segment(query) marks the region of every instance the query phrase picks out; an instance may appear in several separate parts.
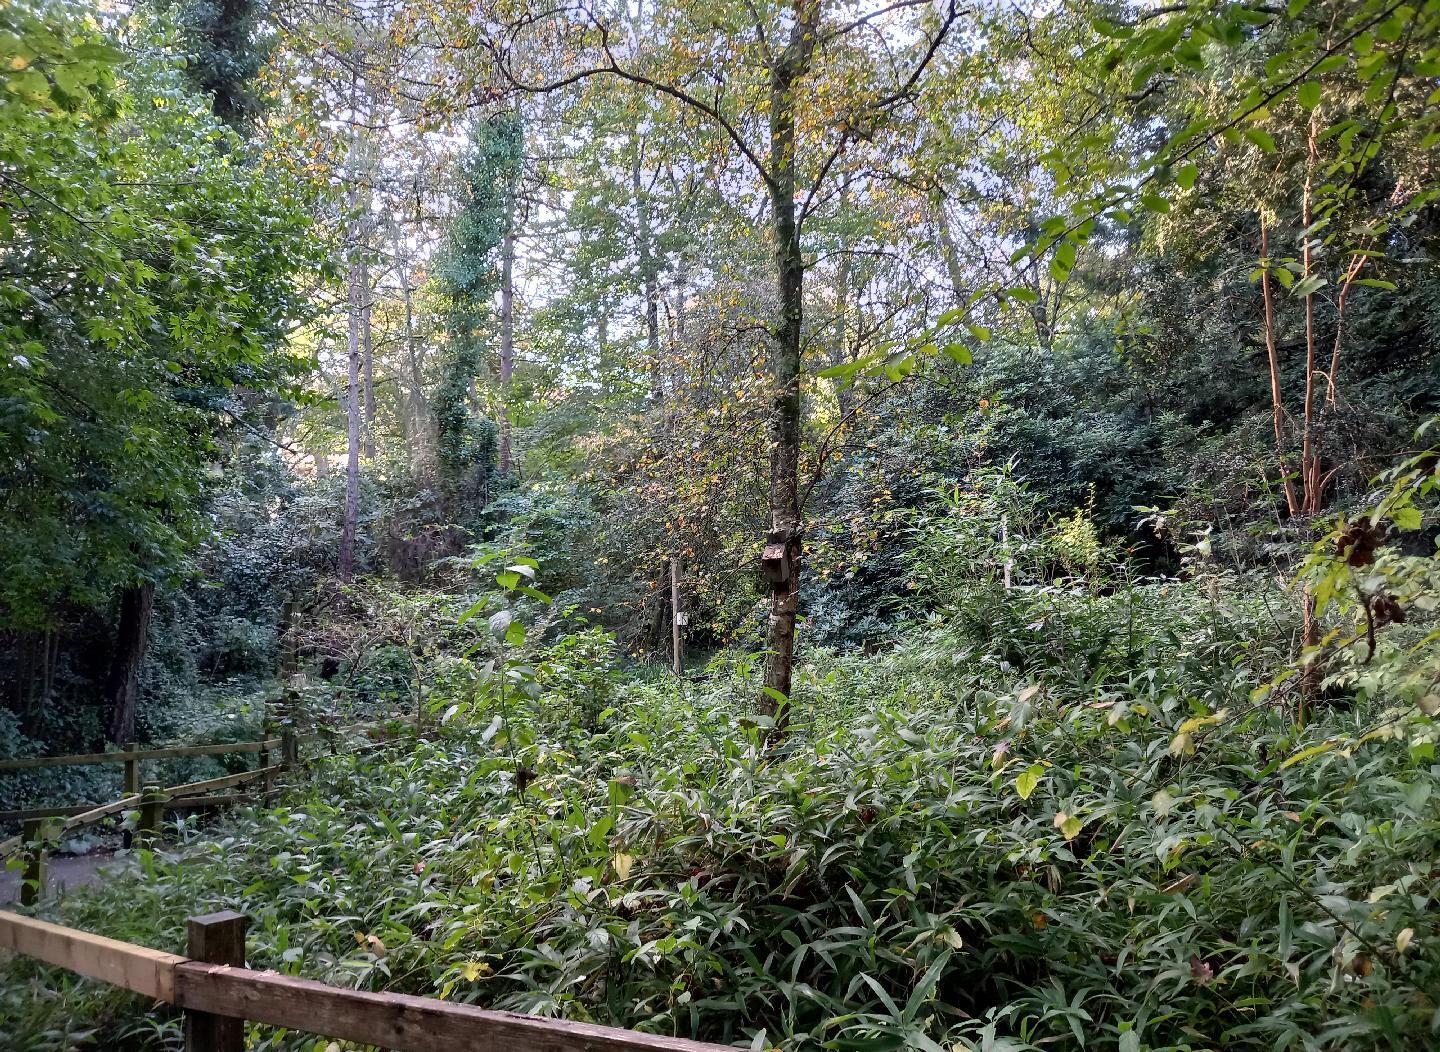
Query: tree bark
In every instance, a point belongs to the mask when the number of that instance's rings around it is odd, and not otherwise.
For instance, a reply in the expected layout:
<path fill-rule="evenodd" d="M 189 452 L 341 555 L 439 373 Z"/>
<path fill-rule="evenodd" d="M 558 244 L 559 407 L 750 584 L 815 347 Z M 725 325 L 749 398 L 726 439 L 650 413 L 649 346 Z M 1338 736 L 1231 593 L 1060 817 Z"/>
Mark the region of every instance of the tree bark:
<path fill-rule="evenodd" d="M 376 409 L 373 376 L 373 355 L 372 300 L 370 277 L 368 262 L 363 256 L 365 245 L 359 247 L 362 254 L 359 263 L 360 323 L 363 351 L 364 429 L 363 455 L 368 462 L 376 459 L 376 440 L 375 431 Z"/>
<path fill-rule="evenodd" d="M 932 197 L 932 205 L 935 214 L 937 235 L 937 241 L 952 289 L 956 304 L 965 296 L 965 277 L 961 266 L 958 248 L 954 240 L 943 194 L 937 191 Z"/>
<path fill-rule="evenodd" d="M 641 163 L 641 142 L 632 139 L 631 174 L 631 187 L 635 202 L 637 251 L 643 291 L 647 352 L 651 374 L 651 402 L 658 405 L 663 398 L 663 374 L 659 327 L 659 306 L 658 274 L 655 255 L 649 202 L 643 185 Z"/>
<path fill-rule="evenodd" d="M 501 324 L 498 421 L 498 464 L 501 475 L 509 475 L 511 471 L 511 426 L 508 403 L 514 360 L 514 300 L 513 267 L 515 251 L 514 242 L 514 218 L 512 213 L 501 243 Z"/>
<path fill-rule="evenodd" d="M 808 70 L 814 46 L 820 7 L 818 0 L 799 0 L 789 40 L 772 72 L 770 96 L 770 183 L 772 235 L 776 266 L 779 315 L 775 331 L 772 366 L 773 402 L 770 422 L 771 464 L 769 495 L 771 526 L 770 543 L 785 545 L 788 572 L 772 580 L 762 707 L 777 715 L 777 730 L 782 730 L 788 708 L 779 712 L 777 695 L 788 699 L 792 688 L 796 624 L 802 571 L 799 493 L 799 467 L 801 440 L 801 364 L 805 267 L 796 204 L 795 148 L 797 127 L 795 86 Z"/>
<path fill-rule="evenodd" d="M 121 593 L 119 618 L 104 695 L 109 711 L 107 737 L 111 742 L 122 743 L 134 740 L 140 681 L 153 611 L 154 585 L 149 582 L 127 588 Z"/>
<path fill-rule="evenodd" d="M 352 261 L 349 288 L 348 319 L 348 374 L 346 490 L 339 554 L 338 568 L 340 579 L 347 582 L 353 578 L 358 517 L 358 501 L 360 445 L 360 407 L 361 309 L 358 261 Z"/>
<path fill-rule="evenodd" d="M 1264 214 L 1259 217 L 1261 249 L 1261 287 L 1264 310 L 1263 325 L 1268 362 L 1272 408 L 1272 426 L 1276 456 L 1282 476 L 1282 483 L 1288 515 L 1292 517 L 1298 514 L 1300 509 L 1294 484 L 1288 466 L 1284 448 L 1284 428 L 1285 412 L 1280 380 L 1278 353 L 1275 329 L 1275 315 L 1269 275 L 1269 230 Z"/>

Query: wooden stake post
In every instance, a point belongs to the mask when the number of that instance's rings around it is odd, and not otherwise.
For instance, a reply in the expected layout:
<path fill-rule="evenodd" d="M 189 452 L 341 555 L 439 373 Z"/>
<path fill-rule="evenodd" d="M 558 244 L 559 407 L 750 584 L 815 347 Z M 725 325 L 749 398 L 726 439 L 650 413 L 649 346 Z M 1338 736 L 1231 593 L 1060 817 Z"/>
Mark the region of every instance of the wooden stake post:
<path fill-rule="evenodd" d="M 681 608 L 681 600 L 679 580 L 681 559 L 677 556 L 672 556 L 669 561 L 671 593 L 673 670 L 675 675 L 680 676 L 683 670 L 683 634 L 682 630 L 686 623 L 686 618 Z"/>
<path fill-rule="evenodd" d="M 141 846 L 151 847 L 159 838 L 163 824 L 166 796 L 159 786 L 152 785 L 145 788 L 145 798 L 141 801 L 139 827 Z"/>
<path fill-rule="evenodd" d="M 245 961 L 245 938 L 247 919 L 234 911 L 222 911 L 189 919 L 187 953 L 192 960 L 243 968 Z M 185 1052 L 244 1052 L 244 1019 L 187 1009 L 185 1013 Z"/>
<path fill-rule="evenodd" d="M 22 835 L 27 854 L 20 895 L 22 906 L 32 906 L 43 896 L 48 878 L 48 853 L 51 830 L 49 821 L 45 819 L 32 819 L 24 822 Z"/>
<path fill-rule="evenodd" d="M 138 758 L 132 757 L 125 760 L 123 796 L 131 796 L 141 792 L 141 762 Z M 127 850 L 133 846 L 133 831 L 127 828 L 123 833 L 123 845 Z M 129 743 L 123 747 L 126 752 L 135 752 L 138 748 L 137 743 Z"/>

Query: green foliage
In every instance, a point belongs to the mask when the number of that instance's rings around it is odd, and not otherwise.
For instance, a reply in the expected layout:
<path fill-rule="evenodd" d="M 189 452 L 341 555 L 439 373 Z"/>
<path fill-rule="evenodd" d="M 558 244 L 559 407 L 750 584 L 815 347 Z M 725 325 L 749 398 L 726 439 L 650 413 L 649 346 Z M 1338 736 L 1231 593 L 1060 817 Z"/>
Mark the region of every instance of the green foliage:
<path fill-rule="evenodd" d="M 238 385 L 280 387 L 294 377 L 298 362 L 277 349 L 287 328 L 310 311 L 295 278 L 320 268 L 323 248 L 313 236 L 303 191 L 286 176 L 215 149 L 228 134 L 196 101 L 160 55 L 126 57 L 75 10 L 62 4 L 19 4 L 0 12 L 0 243 L 0 340 L 0 458 L 5 464 L 0 482 L 0 557 L 8 571 L 0 592 L 0 622 L 26 628 L 50 624 L 62 603 L 102 608 L 117 589 L 173 574 L 196 543 L 215 442 L 219 432 L 248 411 L 238 396 Z"/>
<path fill-rule="evenodd" d="M 1301 567 L 1300 576 L 1320 616 L 1327 619 L 1330 631 L 1304 658 L 1322 665 L 1330 687 L 1391 708 L 1384 718 L 1410 725 L 1416 708 L 1427 718 L 1440 714 L 1440 627 L 1435 613 L 1440 606 L 1440 541 L 1435 539 L 1435 513 L 1440 501 L 1440 451 L 1432 449 L 1408 458 L 1378 477 L 1371 507 L 1338 518 Z M 1419 720 L 1420 735 L 1430 734 L 1431 721 Z M 1433 427 L 1426 425 L 1416 436 L 1422 443 Z"/>
<path fill-rule="evenodd" d="M 266 0 L 155 0 L 157 8 L 171 18 L 180 31 L 181 44 L 187 56 L 186 78 L 196 91 L 213 99 L 212 108 L 215 116 L 240 132 L 262 114 L 266 104 L 251 84 L 266 63 L 273 39 L 260 35 L 267 10 Z"/>
<path fill-rule="evenodd" d="M 239 908 L 253 917 L 250 964 L 364 988 L 409 990 L 498 1007 L 781 1048 L 1414 1048 L 1430 1040 L 1440 941 L 1423 886 L 1440 833 L 1432 806 L 1433 755 L 1391 736 L 1286 762 L 1365 718 L 1335 709 L 1301 732 L 1278 710 L 1246 702 L 1270 656 L 1263 597 L 1247 582 L 1230 582 L 1207 604 L 1204 589 L 1144 584 L 1107 598 L 1100 613 L 1052 601 L 1043 628 L 917 628 L 882 656 L 818 657 L 796 684 L 802 714 L 777 752 L 754 721 L 744 667 L 714 667 L 711 681 L 684 688 L 633 679 L 589 730 L 574 719 L 576 673 L 591 659 L 565 637 L 539 648 L 510 684 L 546 683 L 546 689 L 477 692 L 455 680 L 470 706 L 425 739 L 400 739 L 383 751 L 322 759 L 312 784 L 280 811 L 254 813 L 174 857 L 146 856 L 134 882 L 66 898 L 66 921 L 166 948 L 180 946 L 183 917 L 203 903 Z M 136 1007 L 19 961 L 6 972 L 6 1047 L 53 1048 L 56 1020 L 133 1034 Z M 1071 648 L 1103 649 L 1096 633 L 1128 639 L 1125 658 L 1098 672 L 1070 661 Z M 308 1048 L 312 1038 L 252 1029 L 252 1048 Z M 29 997 L 39 982 L 52 983 L 53 998 Z"/>

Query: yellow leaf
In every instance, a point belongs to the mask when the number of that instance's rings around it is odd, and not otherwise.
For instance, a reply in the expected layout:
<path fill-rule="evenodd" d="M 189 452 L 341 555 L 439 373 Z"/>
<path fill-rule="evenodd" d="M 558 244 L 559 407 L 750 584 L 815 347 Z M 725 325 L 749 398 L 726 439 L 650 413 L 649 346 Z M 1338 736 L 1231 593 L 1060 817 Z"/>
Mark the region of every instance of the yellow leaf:
<path fill-rule="evenodd" d="M 386 956 L 387 950 L 385 945 L 379 937 L 372 934 L 366 937 L 366 942 L 369 949 L 377 958 L 382 958 Z"/>
<path fill-rule="evenodd" d="M 1302 750 L 1294 754 L 1281 763 L 1279 769 L 1282 770 L 1329 751 L 1337 747 L 1341 743 L 1332 740 Z"/>
<path fill-rule="evenodd" d="M 633 856 L 623 853 L 617 853 L 612 859 L 612 867 L 619 880 L 622 881 L 627 880 L 633 864 Z"/>
<path fill-rule="evenodd" d="M 1055 814 L 1054 826 L 1060 830 L 1067 841 L 1073 840 L 1083 828 L 1083 822 L 1079 817 L 1073 816 L 1062 811 Z"/>
<path fill-rule="evenodd" d="M 1407 927 L 1397 934 L 1396 941 L 1396 948 L 1398 952 L 1404 953 L 1413 940 L 1414 932 L 1412 928 Z"/>

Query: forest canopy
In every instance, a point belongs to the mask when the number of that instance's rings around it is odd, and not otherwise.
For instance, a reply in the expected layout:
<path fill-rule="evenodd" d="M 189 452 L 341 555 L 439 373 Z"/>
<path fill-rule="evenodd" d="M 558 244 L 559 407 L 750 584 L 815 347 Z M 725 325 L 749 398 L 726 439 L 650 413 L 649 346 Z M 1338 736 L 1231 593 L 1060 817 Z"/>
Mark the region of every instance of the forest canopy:
<path fill-rule="evenodd" d="M 323 729 L 336 743 L 277 795 L 167 826 L 164 843 L 131 849 L 132 817 L 66 847 L 81 857 L 123 832 L 116 880 L 41 905 L 83 926 L 174 950 L 188 915 L 223 902 L 252 916 L 250 960 L 292 974 L 762 1049 L 1431 1048 L 1440 1038 L 1436 759 L 1440 697 L 1440 268 L 1440 4 L 1390 0 L 962 5 L 954 0 L 564 0 L 268 0 L 13 0 L 0 25 L 0 758 L 257 740 Z M 0 1044 L 19 1049 L 176 1047 L 179 1017 L 19 961 L 0 967 Z M 118 768 L 0 770 L 8 816 L 116 799 Z M 251 1025 L 251 1048 L 312 1048 L 315 1038 Z M 240 771 L 214 758 L 163 768 L 181 781 Z"/>

